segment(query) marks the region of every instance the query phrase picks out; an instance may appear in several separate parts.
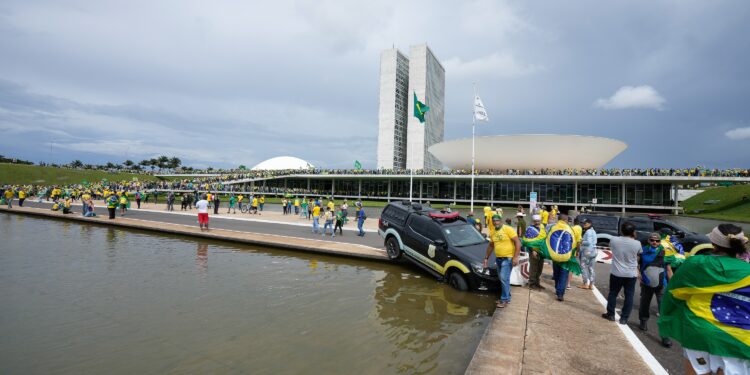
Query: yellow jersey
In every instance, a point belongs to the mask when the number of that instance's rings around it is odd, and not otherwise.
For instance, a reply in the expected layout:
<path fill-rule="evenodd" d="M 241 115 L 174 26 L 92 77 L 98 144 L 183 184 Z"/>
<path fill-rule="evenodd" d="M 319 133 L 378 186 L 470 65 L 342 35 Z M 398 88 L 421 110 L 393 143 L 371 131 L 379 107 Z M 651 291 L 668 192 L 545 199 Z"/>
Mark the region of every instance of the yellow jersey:
<path fill-rule="evenodd" d="M 517 235 L 516 230 L 507 225 L 502 225 L 500 229 L 495 229 L 494 226 L 491 226 L 489 238 L 494 247 L 495 255 L 497 258 L 508 257 L 513 257 L 515 254 L 515 244 L 513 240 Z"/>
<path fill-rule="evenodd" d="M 312 212 L 312 216 L 315 217 L 319 217 L 320 215 L 320 207 L 316 205 L 313 209 Z"/>

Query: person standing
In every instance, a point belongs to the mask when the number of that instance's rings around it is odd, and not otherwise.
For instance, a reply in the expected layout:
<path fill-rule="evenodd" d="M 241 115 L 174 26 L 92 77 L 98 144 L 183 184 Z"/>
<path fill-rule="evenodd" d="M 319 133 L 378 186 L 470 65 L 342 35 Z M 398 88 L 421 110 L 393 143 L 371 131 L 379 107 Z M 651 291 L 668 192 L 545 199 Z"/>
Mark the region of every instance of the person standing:
<path fill-rule="evenodd" d="M 135 199 L 137 204 L 137 209 L 140 209 L 141 201 L 141 195 L 140 191 L 136 191 L 135 195 Z"/>
<path fill-rule="evenodd" d="M 731 224 L 720 224 L 709 233 L 708 237 L 713 247 L 709 255 L 689 256 L 668 281 L 666 292 L 663 297 L 658 323 L 660 336 L 672 338 L 679 342 L 683 348 L 685 373 L 692 374 L 722 373 L 727 374 L 750 374 L 750 352 L 747 341 L 749 320 L 748 311 L 747 291 L 750 286 L 750 264 L 742 260 L 748 253 L 747 246 L 748 240 L 741 227 Z"/>
<path fill-rule="evenodd" d="M 306 218 L 307 218 L 308 214 L 308 203 L 304 196 L 301 202 L 301 214 L 300 212 L 301 217 Z"/>
<path fill-rule="evenodd" d="M 553 260 L 553 279 L 555 282 L 555 289 L 558 302 L 564 302 L 564 294 L 568 287 L 568 283 L 570 275 L 570 271 L 562 266 L 560 263 Z M 559 214 L 555 223 L 548 232 L 551 236 L 556 231 L 562 230 L 569 233 L 572 239 L 571 249 L 572 255 L 570 256 L 576 256 L 575 252 L 578 244 L 578 241 L 573 231 L 568 222 L 568 216 L 565 214 Z"/>
<path fill-rule="evenodd" d="M 647 245 L 643 246 L 638 258 L 638 266 L 640 286 L 639 329 L 643 331 L 647 331 L 647 323 L 650 317 L 650 307 L 652 298 L 656 295 L 657 306 L 657 310 L 660 309 L 664 289 L 667 279 L 667 267 L 669 267 L 665 262 L 665 253 L 664 248 L 660 245 L 661 239 L 659 233 L 652 233 L 649 238 Z M 668 347 L 672 346 L 671 340 L 667 337 L 662 337 L 661 342 L 663 346 Z"/>
<path fill-rule="evenodd" d="M 589 219 L 585 219 L 583 226 L 583 231 L 580 248 L 580 259 L 583 283 L 584 284 L 578 286 L 579 288 L 592 290 L 595 279 L 595 268 L 598 251 L 596 248 L 597 239 L 597 235 L 593 227 L 592 221 Z"/>
<path fill-rule="evenodd" d="M 4 192 L 3 196 L 8 207 L 8 209 L 12 209 L 12 202 L 14 197 L 14 193 L 11 187 L 7 187 Z"/>
<path fill-rule="evenodd" d="M 636 231 L 633 223 L 626 221 L 621 226 L 621 236 L 610 239 L 610 247 L 613 259 L 611 267 L 606 312 L 602 314 L 602 317 L 611 321 L 615 321 L 615 309 L 619 292 L 624 289 L 625 298 L 622 309 L 621 316 L 619 323 L 625 325 L 628 321 L 633 305 L 633 298 L 638 272 L 637 256 L 641 249 L 641 243 L 636 239 Z"/>
<path fill-rule="evenodd" d="M 519 211 L 516 216 L 516 231 L 519 238 L 524 235 L 527 225 L 525 218 L 526 214 L 521 211 Z"/>
<path fill-rule="evenodd" d="M 113 193 L 112 193 L 106 198 L 107 200 L 107 207 L 109 215 L 109 219 L 115 219 L 117 204 L 118 206 L 118 200 L 117 196 Z"/>
<path fill-rule="evenodd" d="M 251 210 L 253 214 L 258 214 L 258 207 L 259 201 L 257 197 L 253 196 L 251 206 Z"/>
<path fill-rule="evenodd" d="M 297 217 L 299 215 L 300 211 L 300 202 L 299 197 L 296 197 L 295 195 L 294 202 L 294 213 Z"/>
<path fill-rule="evenodd" d="M 325 213 L 324 216 L 324 226 L 322 234 L 323 238 L 327 232 L 327 228 L 331 227 L 331 232 L 332 238 L 335 237 L 334 219 L 334 215 L 333 211 L 331 211 L 330 207 L 326 207 Z"/>
<path fill-rule="evenodd" d="M 286 215 L 287 213 L 287 202 L 286 198 L 282 198 L 281 203 L 283 213 L 281 214 Z"/>
<path fill-rule="evenodd" d="M 120 208 L 121 212 L 121 216 L 124 216 L 126 212 L 128 204 L 128 199 L 126 193 L 127 192 L 122 192 L 119 199 Z"/>
<path fill-rule="evenodd" d="M 343 213 L 343 208 L 336 213 L 335 222 L 335 224 L 334 233 L 337 228 L 339 230 L 339 234 L 342 235 L 343 233 L 343 226 L 345 218 L 344 214 Z"/>
<path fill-rule="evenodd" d="M 220 203 L 220 198 L 218 194 L 213 194 L 213 201 L 214 205 L 213 210 L 214 208 L 214 214 L 218 214 Z"/>
<path fill-rule="evenodd" d="M 259 200 L 260 208 L 261 213 L 264 209 L 265 200 L 265 196 L 261 196 Z M 256 208 L 256 212 L 257 214 L 257 210 Z"/>
<path fill-rule="evenodd" d="M 493 225 L 490 229 L 489 242 L 483 264 L 484 269 L 488 268 L 488 262 L 493 250 L 496 258 L 498 276 L 501 284 L 500 298 L 496 306 L 499 308 L 505 308 L 511 301 L 510 283 L 510 276 L 512 268 L 518 264 L 521 245 L 515 230 L 511 227 L 503 224 L 502 216 L 496 214 L 492 217 Z"/>
<path fill-rule="evenodd" d="M 365 233 L 363 229 L 363 225 L 367 217 L 366 216 L 364 209 L 360 206 L 358 206 L 359 210 L 357 212 L 357 222 L 358 232 L 359 230 L 358 236 L 363 237 L 365 236 Z"/>
<path fill-rule="evenodd" d="M 236 210 L 235 205 L 236 199 L 234 195 L 235 194 L 231 194 L 229 200 L 229 205 L 227 213 L 230 213 L 230 211 L 233 211 L 234 214 L 236 214 Z"/>
<path fill-rule="evenodd" d="M 344 201 L 341 207 L 341 209 L 343 216 L 344 222 L 345 224 L 348 220 L 348 204 L 346 199 L 344 199 Z"/>
<path fill-rule="evenodd" d="M 532 249 L 529 259 L 529 289 L 543 290 L 546 288 L 540 284 L 541 276 L 543 269 L 545 260 L 539 249 Z M 537 214 L 532 216 L 532 225 L 526 230 L 529 231 L 533 227 L 533 233 L 537 236 L 532 239 L 542 239 L 546 238 L 547 234 L 545 226 L 541 223 L 541 215 Z"/>
<path fill-rule="evenodd" d="M 319 230 L 319 223 L 320 211 L 321 207 L 319 205 L 315 205 L 312 210 L 312 216 L 313 226 L 312 233 L 317 234 Z"/>
<path fill-rule="evenodd" d="M 174 211 L 174 202 L 176 198 L 174 192 L 170 191 L 167 196 L 167 210 L 170 211 Z M 183 201 L 183 207 L 182 207 L 184 210 L 184 198 Z"/>
<path fill-rule="evenodd" d="M 19 203 L 19 207 L 23 207 L 23 204 L 26 198 L 27 194 L 24 188 L 20 188 L 18 192 Z"/>
<path fill-rule="evenodd" d="M 209 218 L 208 213 L 209 203 L 206 195 L 203 195 L 199 201 L 195 204 L 198 211 L 198 220 L 201 231 L 205 230 L 209 230 Z"/>

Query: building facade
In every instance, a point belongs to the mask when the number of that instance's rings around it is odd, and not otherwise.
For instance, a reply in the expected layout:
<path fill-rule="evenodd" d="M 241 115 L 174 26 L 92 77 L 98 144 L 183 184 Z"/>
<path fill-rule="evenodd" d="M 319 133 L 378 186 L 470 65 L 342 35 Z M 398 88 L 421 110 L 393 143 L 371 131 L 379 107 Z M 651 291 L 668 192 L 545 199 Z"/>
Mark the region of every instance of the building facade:
<path fill-rule="evenodd" d="M 410 47 L 410 57 L 406 56 L 395 48 L 382 51 L 380 58 L 379 104 L 377 162 L 377 169 L 437 169 L 442 167 L 440 161 L 428 151 L 429 147 L 444 140 L 444 112 L 445 72 L 443 67 L 426 44 Z M 420 123 L 413 115 L 414 102 L 413 97 L 414 93 L 430 108 L 425 117 L 425 124 Z"/>
<path fill-rule="evenodd" d="M 377 153 L 377 169 L 405 169 L 407 154 L 407 127 L 408 109 L 409 59 L 396 48 L 381 51 L 380 62 L 379 127 Z"/>
<path fill-rule="evenodd" d="M 429 110 L 425 116 L 425 123 L 421 123 L 412 115 L 408 115 L 407 136 L 409 151 L 406 164 L 408 169 L 437 169 L 442 168 L 440 161 L 428 151 L 429 147 L 444 140 L 445 69 L 425 43 L 421 45 L 411 46 L 410 51 L 409 78 L 409 111 L 413 110 L 414 104 L 414 92 L 418 99 L 428 106 Z"/>

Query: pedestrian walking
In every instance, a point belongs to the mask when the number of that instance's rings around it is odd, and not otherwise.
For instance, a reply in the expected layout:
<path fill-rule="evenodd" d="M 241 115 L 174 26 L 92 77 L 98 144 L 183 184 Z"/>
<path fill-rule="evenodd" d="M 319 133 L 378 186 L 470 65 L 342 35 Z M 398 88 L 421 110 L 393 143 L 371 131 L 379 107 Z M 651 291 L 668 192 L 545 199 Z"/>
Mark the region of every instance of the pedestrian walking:
<path fill-rule="evenodd" d="M 570 275 L 570 271 L 559 262 L 553 261 L 553 279 L 555 282 L 555 290 L 558 301 L 563 302 L 565 293 L 568 288 L 568 283 Z M 548 231 L 548 235 L 554 234 L 553 232 L 562 230 L 569 233 L 570 237 L 573 239 L 570 251 L 574 254 L 577 247 L 578 241 L 572 229 L 568 223 L 568 216 L 565 214 L 559 214 L 554 223 Z M 548 220 L 552 221 L 551 216 Z"/>
<path fill-rule="evenodd" d="M 363 229 L 363 225 L 367 217 L 364 210 L 361 206 L 358 206 L 357 217 L 357 222 L 358 232 L 359 230 L 358 236 L 364 237 L 365 233 Z"/>
<path fill-rule="evenodd" d="M 319 230 L 320 207 L 319 205 L 315 205 L 312 210 L 312 216 L 313 226 L 312 233 L 317 234 Z"/>
<path fill-rule="evenodd" d="M 334 233 L 337 228 L 339 232 L 339 236 L 343 234 L 343 226 L 345 218 L 344 214 L 343 213 L 343 208 L 336 213 L 335 220 L 335 224 Z"/>
<path fill-rule="evenodd" d="M 638 278 L 640 282 L 639 328 L 641 331 L 647 331 L 647 323 L 650 317 L 650 310 L 651 300 L 656 296 L 657 306 L 657 312 L 660 308 L 664 289 L 667 282 L 667 268 L 669 265 L 665 263 L 665 249 L 660 245 L 661 239 L 660 234 L 655 232 L 650 235 L 647 245 L 643 246 L 638 258 Z M 673 342 L 667 337 L 661 337 L 661 344 L 666 347 L 671 347 Z"/>
<path fill-rule="evenodd" d="M 487 269 L 490 256 L 494 253 L 496 260 L 498 277 L 501 285 L 500 292 L 500 298 L 495 305 L 499 308 L 504 308 L 511 302 L 510 277 L 512 268 L 518 265 L 521 246 L 520 241 L 514 228 L 503 224 L 503 220 L 500 215 L 496 214 L 492 217 L 493 225 L 490 230 L 489 242 L 483 264 L 483 268 Z"/>
<path fill-rule="evenodd" d="M 26 192 L 22 187 L 18 192 L 19 203 L 19 207 L 23 207 L 23 204 L 27 196 L 27 194 Z"/>
<path fill-rule="evenodd" d="M 124 216 L 127 210 L 128 203 L 128 199 L 126 193 L 122 192 L 119 198 L 119 202 L 121 214 L 121 216 Z"/>
<path fill-rule="evenodd" d="M 610 274 L 609 289 L 606 312 L 601 317 L 611 321 L 615 321 L 615 309 L 619 292 L 623 289 L 625 297 L 621 313 L 620 324 L 627 324 L 633 305 L 633 298 L 637 277 L 637 256 L 641 249 L 641 245 L 639 241 L 635 239 L 636 233 L 634 224 L 627 221 L 621 225 L 621 236 L 610 239 L 610 248 L 613 256 Z"/>
<path fill-rule="evenodd" d="M 196 207 L 198 211 L 198 222 L 201 230 L 204 231 L 204 227 L 207 232 L 209 229 L 209 218 L 208 214 L 209 202 L 206 195 L 203 195 L 200 200 L 195 203 Z"/>
<path fill-rule="evenodd" d="M 594 285 L 595 277 L 595 268 L 598 251 L 596 248 L 597 239 L 597 235 L 590 219 L 585 219 L 583 225 L 583 231 L 580 249 L 580 260 L 583 283 L 577 287 L 592 290 Z"/>
<path fill-rule="evenodd" d="M 750 309 L 747 298 L 749 287 L 750 264 L 743 260 L 748 254 L 747 246 L 748 240 L 741 227 L 731 224 L 720 224 L 707 235 L 713 247 L 708 255 L 689 256 L 669 280 L 662 302 L 661 313 L 658 323 L 660 336 L 673 338 L 680 343 L 683 349 L 685 374 L 750 374 L 750 350 L 748 344 L 748 332 Z"/>
<path fill-rule="evenodd" d="M 326 207 L 325 213 L 324 216 L 324 226 L 322 234 L 323 238 L 327 232 L 327 229 L 330 228 L 331 232 L 332 238 L 335 237 L 334 218 L 334 214 L 331 210 L 330 207 Z"/>
<path fill-rule="evenodd" d="M 12 202 L 15 194 L 14 193 L 11 187 L 9 187 L 5 189 L 3 197 L 5 199 L 5 203 L 7 204 L 8 209 L 12 209 Z"/>

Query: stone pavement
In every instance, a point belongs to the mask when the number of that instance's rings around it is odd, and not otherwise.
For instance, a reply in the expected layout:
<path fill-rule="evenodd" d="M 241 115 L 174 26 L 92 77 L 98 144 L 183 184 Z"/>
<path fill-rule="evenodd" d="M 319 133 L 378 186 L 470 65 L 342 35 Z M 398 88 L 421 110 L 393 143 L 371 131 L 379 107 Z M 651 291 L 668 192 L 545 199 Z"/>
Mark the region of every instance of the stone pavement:
<path fill-rule="evenodd" d="M 512 292 L 512 303 L 504 309 L 496 309 L 492 320 L 465 374 L 648 374 L 653 372 L 626 337 L 615 322 L 608 321 L 600 317 L 605 308 L 597 301 L 593 292 L 576 288 L 567 291 L 564 302 L 557 301 L 554 294 L 554 286 L 549 274 L 545 274 L 543 284 L 547 289 L 543 291 L 531 291 L 524 287 L 513 287 Z M 545 271 L 551 271 L 549 265 Z"/>

